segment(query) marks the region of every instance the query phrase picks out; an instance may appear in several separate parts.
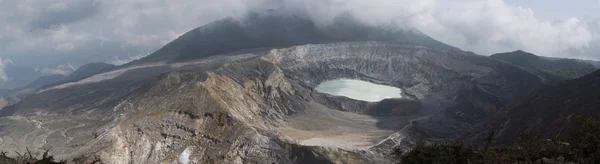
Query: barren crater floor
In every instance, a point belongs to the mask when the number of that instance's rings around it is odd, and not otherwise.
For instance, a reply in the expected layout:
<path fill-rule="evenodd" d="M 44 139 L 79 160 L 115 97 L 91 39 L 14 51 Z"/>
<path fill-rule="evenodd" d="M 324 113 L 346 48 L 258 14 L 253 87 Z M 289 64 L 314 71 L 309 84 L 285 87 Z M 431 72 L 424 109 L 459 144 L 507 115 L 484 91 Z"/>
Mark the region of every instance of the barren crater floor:
<path fill-rule="evenodd" d="M 396 117 L 379 118 L 348 112 L 330 109 L 320 104 L 312 102 L 309 109 L 307 109 L 306 113 L 289 117 L 286 119 L 288 122 L 287 126 L 280 128 L 280 132 L 295 139 L 299 144 L 309 146 L 320 146 L 345 149 L 346 150 L 365 150 L 375 145 L 395 132 L 397 130 L 389 129 L 383 129 L 377 126 L 377 123 L 386 122 L 386 124 L 395 124 L 395 127 L 403 127 L 408 125 L 408 118 Z"/>

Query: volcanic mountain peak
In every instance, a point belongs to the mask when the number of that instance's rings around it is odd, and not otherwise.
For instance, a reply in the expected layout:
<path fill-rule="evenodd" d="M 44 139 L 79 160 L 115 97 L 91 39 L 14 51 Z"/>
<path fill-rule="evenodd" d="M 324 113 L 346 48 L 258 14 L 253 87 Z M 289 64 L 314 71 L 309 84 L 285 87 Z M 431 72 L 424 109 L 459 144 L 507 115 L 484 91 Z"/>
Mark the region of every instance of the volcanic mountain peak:
<path fill-rule="evenodd" d="M 379 41 L 393 43 L 412 43 L 437 48 L 452 50 L 458 50 L 458 49 L 435 40 L 415 30 L 394 30 L 362 24 L 348 14 L 337 17 L 331 24 L 323 25 L 317 25 L 311 20 L 296 16 L 286 16 L 263 14 L 250 14 L 244 19 L 227 18 L 213 22 L 190 31 L 186 33 L 157 51 L 140 60 L 133 62 L 133 64 L 139 63 L 163 61 L 177 62 L 186 60 L 203 58 L 214 55 L 234 52 L 246 49 L 267 48 L 281 48 L 296 45 L 356 41 Z"/>

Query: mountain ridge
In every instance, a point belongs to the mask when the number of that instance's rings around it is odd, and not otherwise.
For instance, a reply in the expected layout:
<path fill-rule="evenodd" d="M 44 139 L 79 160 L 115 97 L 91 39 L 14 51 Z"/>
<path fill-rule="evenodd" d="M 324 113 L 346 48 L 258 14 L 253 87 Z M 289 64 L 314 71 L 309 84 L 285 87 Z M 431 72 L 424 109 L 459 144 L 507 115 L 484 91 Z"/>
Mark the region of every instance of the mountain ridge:
<path fill-rule="evenodd" d="M 593 72 L 599 68 L 589 63 L 574 59 L 570 59 L 556 58 L 550 59 L 535 55 L 534 54 L 519 50 L 516 51 L 496 54 L 489 56 L 492 58 L 504 61 L 511 64 L 518 66 L 535 74 L 554 84 L 565 80 L 574 79 L 585 75 Z"/>

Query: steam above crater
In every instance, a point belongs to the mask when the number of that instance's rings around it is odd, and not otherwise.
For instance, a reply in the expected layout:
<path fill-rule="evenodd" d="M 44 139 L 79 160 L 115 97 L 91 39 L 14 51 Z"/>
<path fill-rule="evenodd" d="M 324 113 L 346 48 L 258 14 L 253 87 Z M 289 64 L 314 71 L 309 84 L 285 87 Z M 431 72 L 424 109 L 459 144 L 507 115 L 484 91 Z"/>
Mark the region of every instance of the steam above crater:
<path fill-rule="evenodd" d="M 350 79 L 338 79 L 334 80 L 326 81 L 318 85 L 315 89 L 316 91 L 337 96 L 342 96 L 357 100 L 367 101 L 368 102 L 377 102 L 385 99 L 396 98 L 401 98 L 401 89 L 395 87 L 377 84 L 365 81 Z"/>

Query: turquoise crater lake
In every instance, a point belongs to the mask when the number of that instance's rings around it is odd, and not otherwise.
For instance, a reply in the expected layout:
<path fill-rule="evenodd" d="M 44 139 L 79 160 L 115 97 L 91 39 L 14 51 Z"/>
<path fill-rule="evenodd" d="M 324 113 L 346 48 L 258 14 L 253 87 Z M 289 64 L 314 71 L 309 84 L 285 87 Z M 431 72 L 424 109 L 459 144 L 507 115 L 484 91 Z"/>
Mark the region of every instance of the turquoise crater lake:
<path fill-rule="evenodd" d="M 338 79 L 334 80 L 326 81 L 318 85 L 315 89 L 318 92 L 324 93 L 337 96 L 343 96 L 352 99 L 365 101 L 370 102 L 377 102 L 385 99 L 394 98 L 401 98 L 401 89 L 395 87 L 377 84 L 365 81 L 360 80 L 348 79 Z"/>

